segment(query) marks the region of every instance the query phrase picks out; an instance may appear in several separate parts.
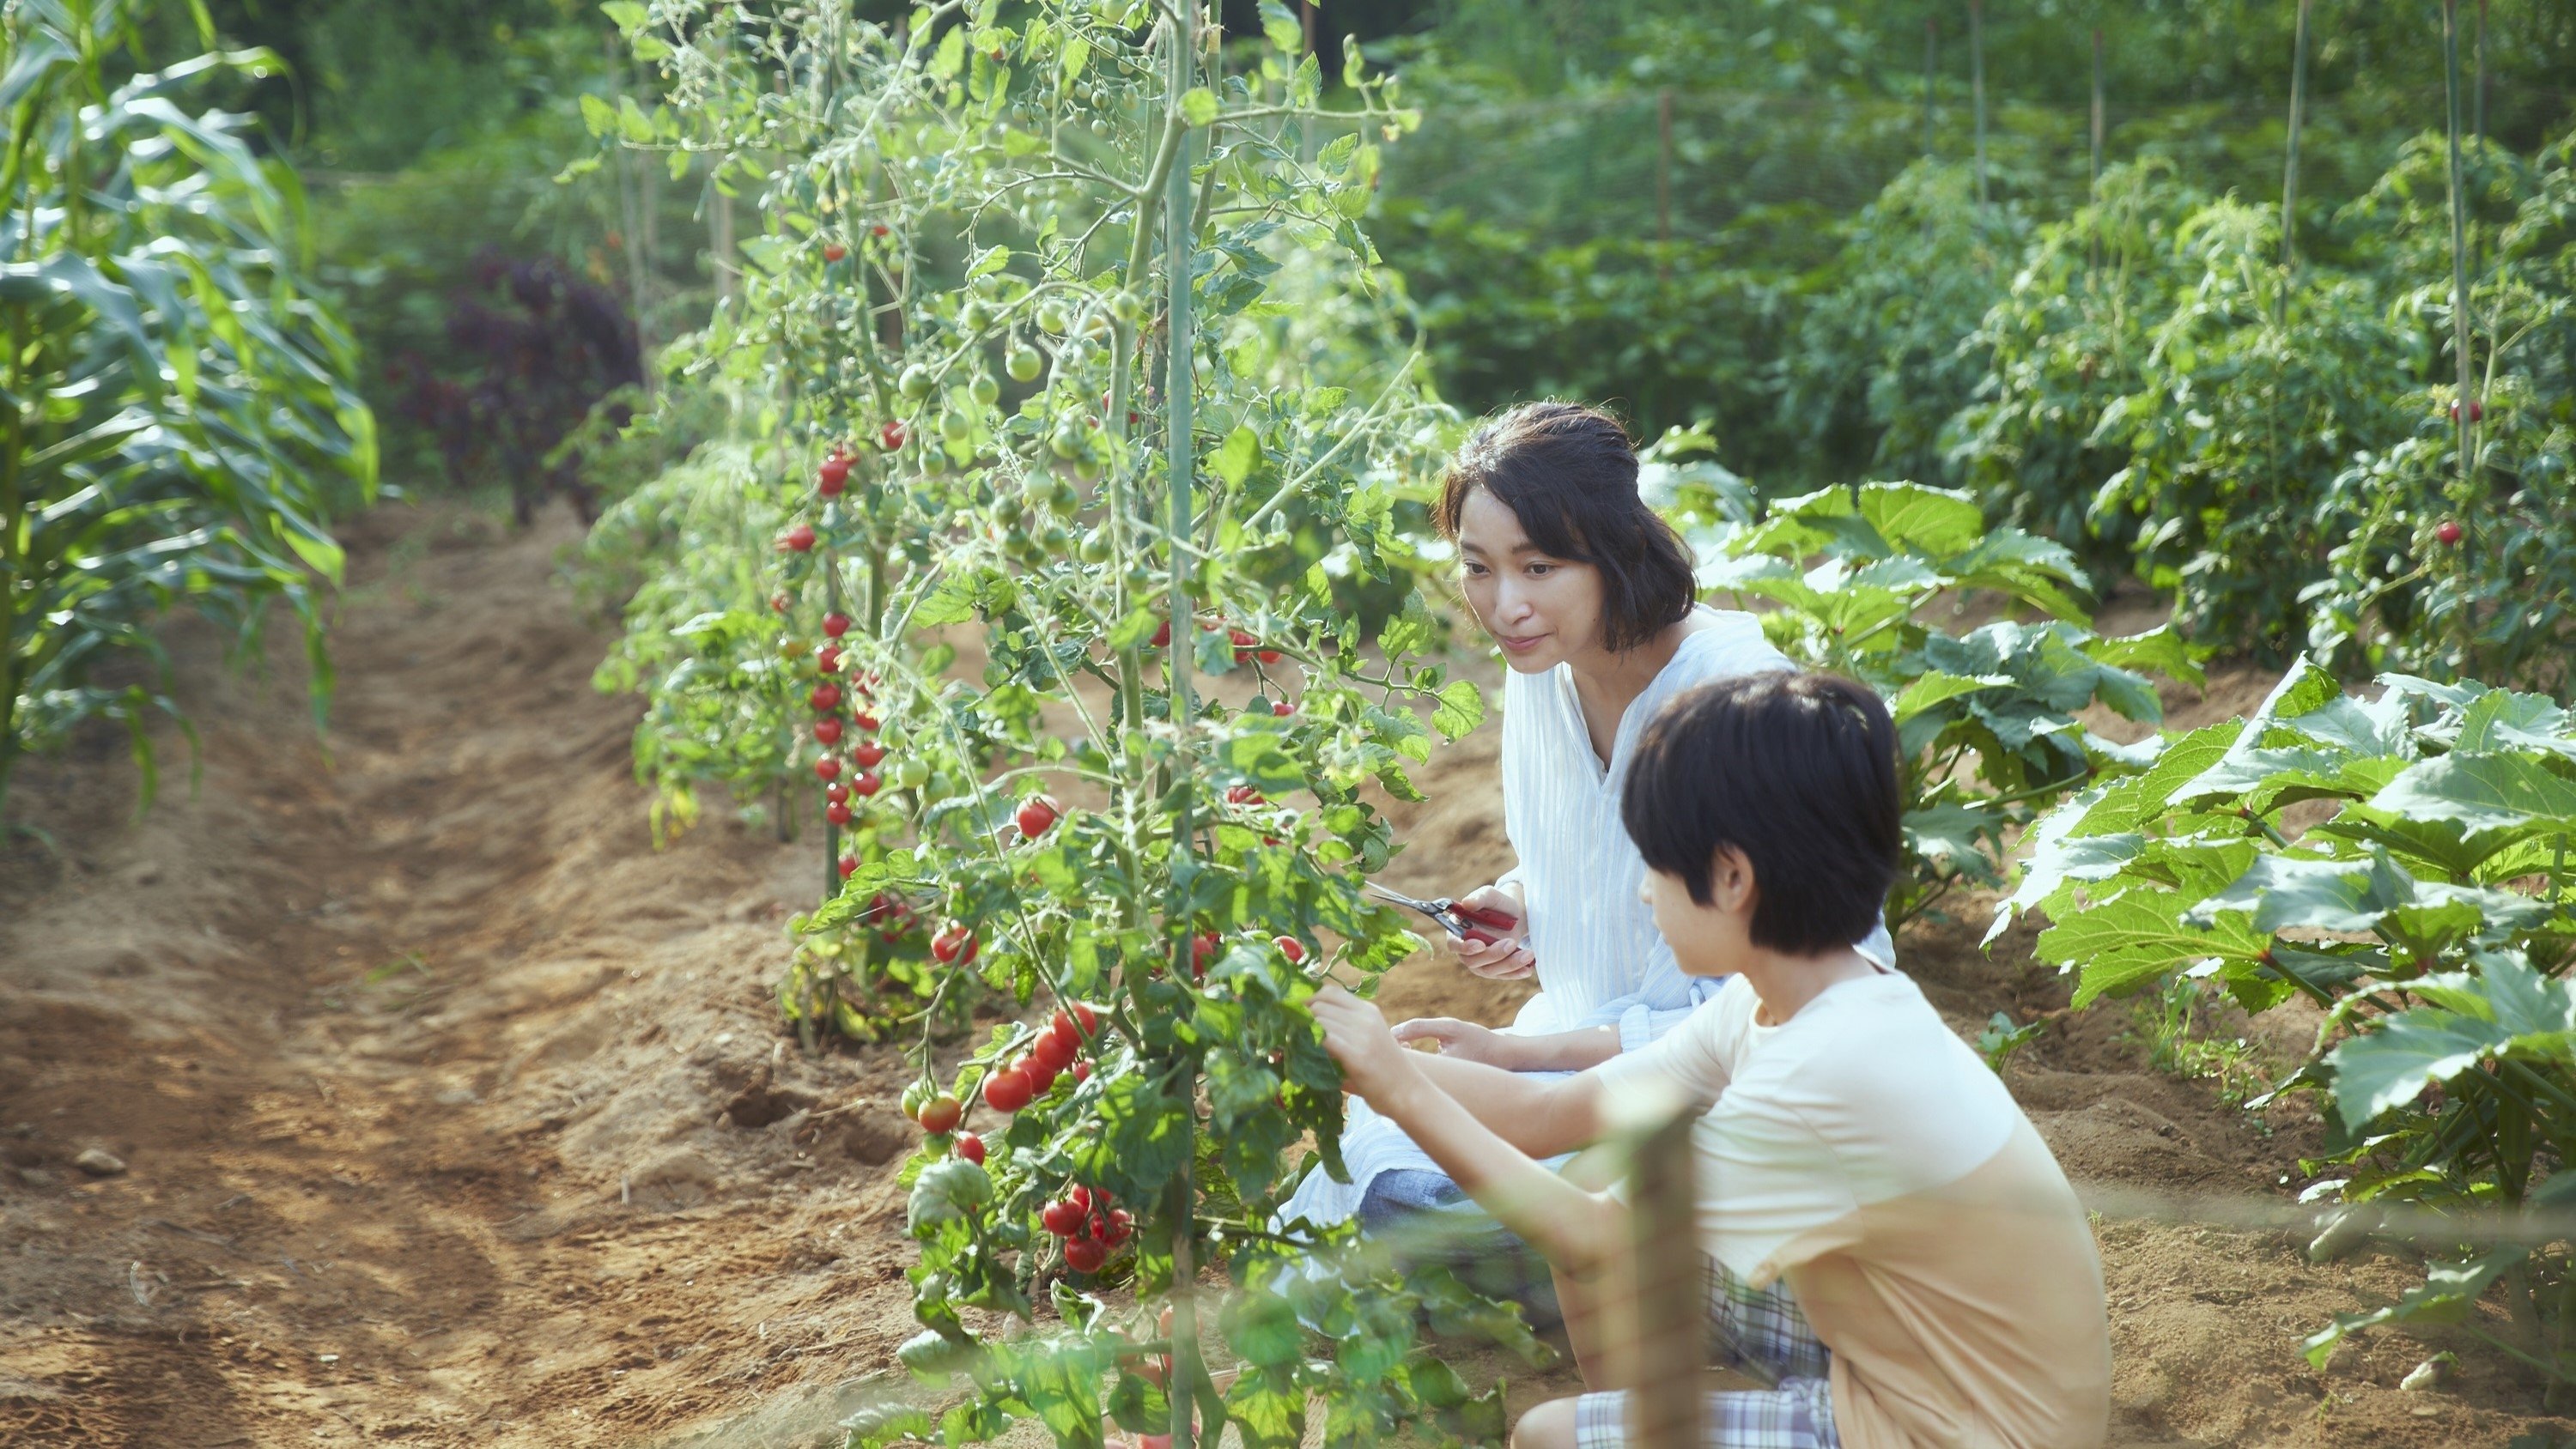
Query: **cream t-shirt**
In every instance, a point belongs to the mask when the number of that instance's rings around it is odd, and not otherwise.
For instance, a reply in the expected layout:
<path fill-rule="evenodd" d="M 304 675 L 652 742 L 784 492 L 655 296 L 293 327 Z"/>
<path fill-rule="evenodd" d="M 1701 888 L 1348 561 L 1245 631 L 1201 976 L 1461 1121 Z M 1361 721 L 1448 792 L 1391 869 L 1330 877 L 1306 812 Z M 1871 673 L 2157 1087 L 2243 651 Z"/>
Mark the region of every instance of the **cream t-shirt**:
<path fill-rule="evenodd" d="M 1695 1128 L 1694 1179 L 1703 1249 L 1757 1288 L 1784 1277 L 1833 1360 L 1831 1385 L 1837 1426 L 1850 1449 L 2092 1449 L 2107 1436 L 2110 1366 L 2102 1272 L 2085 1213 L 2053 1157 L 1994 1073 L 1949 1029 L 1907 976 L 1885 971 L 1828 987 L 1784 1024 L 1759 1025 L 1752 984 L 1739 976 L 1660 1041 L 1594 1068 L 1608 1093 L 1635 1092 L 1655 1078 L 1708 1109 Z"/>

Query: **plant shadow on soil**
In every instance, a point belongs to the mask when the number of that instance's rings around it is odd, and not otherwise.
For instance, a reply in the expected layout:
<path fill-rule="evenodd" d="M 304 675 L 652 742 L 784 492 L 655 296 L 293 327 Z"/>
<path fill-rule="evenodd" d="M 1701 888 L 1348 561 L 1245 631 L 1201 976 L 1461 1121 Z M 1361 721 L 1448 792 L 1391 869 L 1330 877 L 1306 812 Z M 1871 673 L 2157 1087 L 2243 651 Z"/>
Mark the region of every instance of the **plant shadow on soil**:
<path fill-rule="evenodd" d="M 814 850 L 717 817 L 656 852 L 627 754 L 637 706 L 589 688 L 606 636 L 577 619 L 556 561 L 578 534 L 561 513 L 520 534 L 463 508 L 386 508 L 350 523 L 351 577 L 333 631 L 342 684 L 326 737 L 312 731 L 291 645 L 261 674 L 226 673 L 205 629 L 173 624 L 181 694 L 205 734 L 204 778 L 193 790 L 175 740 L 159 805 L 139 819 L 121 743 L 92 736 L 22 770 L 10 804 L 58 844 L 0 841 L 0 1445 L 813 1445 L 841 1413 L 897 1378 L 891 1350 L 912 1332 L 897 1168 L 911 1135 L 893 1105 L 908 1068 L 892 1046 L 798 1052 L 770 996 L 790 950 L 781 921 L 811 890 Z M 2029 969 L 2026 927 L 1981 953 L 1981 920 L 1909 930 L 1903 963 L 1968 1038 L 1998 1009 L 2050 1024 L 2010 1065 L 2012 1088 L 2081 1186 L 2183 1207 L 2100 1222 L 2115 1338 L 2115 1445 L 2496 1444 L 2576 1426 L 2531 1415 L 2538 1395 L 2462 1344 L 2470 1368 L 2439 1393 L 2400 1392 L 2396 1381 L 2445 1341 L 2382 1331 L 2315 1372 L 2296 1344 L 2328 1316 L 2403 1292 L 2412 1265 L 2396 1251 L 2315 1268 L 2284 1233 L 2189 1221 L 2193 1201 L 2287 1203 L 2315 1121 L 2289 1108 L 2264 1133 L 2201 1084 L 2154 1074 L 2116 1007 L 2066 1016 L 2063 984 Z M 1426 895 L 1489 880 L 1504 862 L 1493 720 L 1418 772 L 1429 803 L 1390 807 L 1406 845 L 1387 882 Z M 1505 1021 L 1527 988 L 1477 980 L 1426 954 L 1392 972 L 1381 998 L 1389 1013 Z M 2269 679 L 2246 671 L 2174 703 L 2186 723 L 2248 709 Z M 1578 1388 L 1563 1368 L 1513 1376 L 1513 1407 Z M 75 1164 L 92 1147 L 125 1164 L 102 1177 Z"/>

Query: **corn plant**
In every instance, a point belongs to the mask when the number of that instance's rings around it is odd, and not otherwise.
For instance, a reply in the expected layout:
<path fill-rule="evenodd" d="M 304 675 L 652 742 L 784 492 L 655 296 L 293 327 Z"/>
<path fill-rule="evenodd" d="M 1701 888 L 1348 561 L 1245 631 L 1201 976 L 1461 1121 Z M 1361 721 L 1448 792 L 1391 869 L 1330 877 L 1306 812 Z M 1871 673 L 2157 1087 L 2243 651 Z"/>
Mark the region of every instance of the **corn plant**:
<path fill-rule="evenodd" d="M 179 713 L 165 688 L 169 667 L 153 626 L 182 600 L 224 626 L 242 652 L 256 648 L 268 604 L 282 600 L 303 622 L 317 723 L 332 684 L 318 596 L 341 576 L 342 551 L 323 525 L 332 504 L 371 496 L 376 478 L 372 418 L 352 388 L 355 351 L 330 312 L 298 286 L 309 249 L 301 194 L 291 170 L 254 152 L 240 117 L 189 106 L 217 77 L 263 75 L 276 64 L 266 52 L 216 52 L 157 71 L 133 72 L 144 17 L 117 0 L 32 0 L 0 9 L 0 104 L 9 135 L 0 163 L 0 318 L 9 346 L 0 363 L 0 806 L 16 760 L 59 743 L 82 721 L 104 717 L 128 728 L 148 803 L 155 779 L 148 716 Z M 151 682 L 97 678 L 99 667 L 121 653 L 145 657 Z"/>
<path fill-rule="evenodd" d="M 757 197 L 740 300 L 667 358 L 683 377 L 727 377 L 751 400 L 759 497 L 775 532 L 757 556 L 791 648 L 760 663 L 805 721 L 778 764 L 823 798 L 829 897 L 809 915 L 787 1005 L 807 1023 L 871 990 L 889 936 L 923 952 L 923 1001 L 868 1028 L 916 1030 L 921 1076 L 905 1099 L 926 1137 L 907 1167 L 919 1336 L 902 1361 L 959 1392 L 936 1431 L 956 1443 L 1033 1418 L 1064 1445 L 1099 1445 L 1106 1420 L 1131 1430 L 1290 1445 L 1319 1397 L 1330 1442 L 1353 1445 L 1399 1431 L 1498 1440 L 1502 1413 L 1414 1343 L 1415 1315 L 1536 1347 L 1521 1324 L 1443 1275 L 1292 1274 L 1314 1251 L 1270 1226 L 1300 1170 L 1338 1171 L 1339 1079 L 1302 1005 L 1326 968 L 1362 984 L 1421 944 L 1359 887 L 1394 849 L 1372 792 L 1418 798 L 1405 769 L 1482 715 L 1479 692 L 1412 658 L 1434 637 L 1410 542 L 1432 456 L 1455 420 L 1415 386 L 1416 361 L 1386 355 L 1365 213 L 1379 151 L 1415 119 L 1350 50 L 1335 107 L 1295 19 L 1276 3 L 1230 53 L 1196 8 L 1122 0 L 927 5 L 889 27 L 830 4 L 764 18 L 739 7 L 664 1 L 606 6 L 664 81 L 664 103 L 592 110 L 604 136 L 710 166 L 715 186 Z M 942 1014 L 975 991 L 1053 1011 L 999 1028 L 950 1073 L 931 1070 Z M 924 1414 L 887 1411 L 850 1424 L 856 1443 L 932 1432 Z M 1197 1304 L 1202 1266 L 1223 1268 L 1230 1287 L 1212 1325 Z M 1209 1329 L 1242 1371 L 1221 1391 L 1201 1358 Z M 1024 1335 L 981 1330 L 970 1309 L 1033 1321 Z M 765 712 L 752 749 L 783 748 Z"/>
<path fill-rule="evenodd" d="M 2328 671 L 2301 661 L 2252 717 L 2166 738 L 2152 763 L 2081 794 L 2042 821 L 2024 879 L 1995 920 L 2036 909 L 2050 920 L 2037 954 L 2075 976 L 2075 1003 L 2153 990 L 2181 975 L 2203 978 L 2257 1013 L 2302 996 L 2326 1013 L 2313 1055 L 2255 1108 L 2293 1091 L 2322 1096 L 2329 1130 L 2307 1197 L 2341 1205 L 2312 1251 L 2320 1258 L 2356 1248 L 2391 1208 L 2412 1212 L 2421 1225 L 2409 1234 L 2430 1257 L 2424 1287 L 2321 1327 L 2306 1343 L 2319 1366 L 2343 1336 L 2387 1322 L 2453 1323 L 2560 1384 L 2576 1378 L 2576 1283 L 2562 1242 L 2511 1231 L 2494 1214 L 2576 1200 L 2576 1178 L 2560 1170 L 2576 1147 L 2576 993 L 2576 928 L 2576 717 L 2545 697 L 2390 674 L 2375 701 L 2348 698 Z M 2493 1290 L 2511 1311 L 2511 1332 L 2491 1332 L 2465 1309 Z M 2294 834 L 2291 807 L 2310 817 L 2321 802 L 2332 814 Z"/>

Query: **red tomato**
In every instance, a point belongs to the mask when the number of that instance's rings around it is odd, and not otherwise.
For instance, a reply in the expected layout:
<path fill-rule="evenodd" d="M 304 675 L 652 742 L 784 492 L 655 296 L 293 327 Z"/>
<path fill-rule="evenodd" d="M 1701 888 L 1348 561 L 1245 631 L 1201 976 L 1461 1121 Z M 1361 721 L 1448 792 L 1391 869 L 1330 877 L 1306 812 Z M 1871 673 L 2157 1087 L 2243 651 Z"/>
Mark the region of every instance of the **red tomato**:
<path fill-rule="evenodd" d="M 1237 805 L 1255 805 L 1266 803 L 1265 798 L 1261 793 L 1249 786 L 1239 784 L 1228 788 L 1225 794 L 1226 803 Z"/>
<path fill-rule="evenodd" d="M 1030 797 L 1019 806 L 1016 815 L 1016 823 L 1023 837 L 1033 838 L 1044 833 L 1061 818 L 1061 811 L 1056 802 L 1049 795 L 1039 794 Z"/>
<path fill-rule="evenodd" d="M 1067 1265 L 1076 1272 L 1089 1273 L 1098 1271 L 1107 1261 L 1107 1250 L 1101 1243 L 1087 1238 L 1072 1238 L 1065 1243 L 1065 1257 Z"/>
<path fill-rule="evenodd" d="M 830 757 L 825 757 L 815 762 L 814 771 L 819 778 L 828 781 L 836 779 L 841 772 L 842 766 L 838 760 Z"/>
<path fill-rule="evenodd" d="M 1040 1031 L 1031 1042 L 1028 1056 L 1040 1071 L 1032 1074 L 1033 1082 L 1040 1073 L 1046 1078 L 1047 1084 L 1051 1085 L 1054 1077 L 1070 1066 L 1075 1054 L 1074 1045 L 1053 1029 Z"/>
<path fill-rule="evenodd" d="M 2463 529 L 2457 521 L 2446 519 L 2437 526 L 2436 533 L 2437 540 L 2444 545 L 2456 545 L 2463 536 Z"/>
<path fill-rule="evenodd" d="M 977 942 L 972 931 L 963 925 L 951 922 L 941 930 L 931 943 L 931 950 L 935 959 L 944 964 L 961 964 L 974 960 L 977 950 Z"/>
<path fill-rule="evenodd" d="M 900 422 L 889 420 L 882 425 L 879 434 L 879 441 L 882 449 L 889 452 L 898 451 L 903 447 L 907 439 L 907 431 Z"/>
<path fill-rule="evenodd" d="M 818 670 L 825 674 L 837 673 L 844 653 L 838 646 L 826 646 L 817 651 L 815 658 Z"/>
<path fill-rule="evenodd" d="M 832 638 L 838 639 L 847 633 L 852 624 L 851 618 L 838 612 L 827 613 L 822 622 L 823 633 Z"/>
<path fill-rule="evenodd" d="M 809 693 L 809 706 L 819 713 L 827 713 L 835 709 L 842 700 L 842 692 L 838 685 L 829 682 L 825 682 L 815 686 Z"/>
<path fill-rule="evenodd" d="M 851 752 L 852 759 L 861 769 L 874 769 L 882 760 L 886 753 L 883 746 L 872 740 L 867 740 L 855 745 Z"/>
<path fill-rule="evenodd" d="M 1077 1083 L 1087 1082 L 1091 1075 L 1090 1065 L 1087 1061 L 1077 1060 L 1073 1065 L 1071 1071 Z"/>
<path fill-rule="evenodd" d="M 823 256 L 827 264 L 840 262 L 846 255 L 846 249 L 840 243 L 827 243 L 823 249 Z"/>
<path fill-rule="evenodd" d="M 1293 706 L 1284 700 L 1273 703 L 1273 713 L 1275 717 L 1286 717 L 1293 712 Z"/>
<path fill-rule="evenodd" d="M 1059 1200 L 1048 1204 L 1041 1211 L 1042 1223 L 1048 1232 L 1060 1238 L 1069 1238 L 1082 1224 L 1082 1212 L 1069 1201 Z"/>
<path fill-rule="evenodd" d="M 835 804 L 845 803 L 848 798 L 849 792 L 847 785 L 835 782 L 826 786 L 824 793 L 827 802 Z"/>
<path fill-rule="evenodd" d="M 806 552 L 811 550 L 816 540 L 816 533 L 810 526 L 799 524 L 790 529 L 782 537 L 781 542 L 789 551 Z"/>
<path fill-rule="evenodd" d="M 924 1103 L 918 1120 L 926 1132 L 936 1134 L 952 1131 L 962 1118 L 962 1104 L 952 1095 L 943 1092 Z"/>
<path fill-rule="evenodd" d="M 1292 964 L 1302 963 L 1306 956 L 1306 947 L 1294 937 L 1282 935 L 1274 937 L 1273 944 Z"/>
<path fill-rule="evenodd" d="M 1275 664 L 1281 661 L 1282 656 L 1279 650 L 1272 649 L 1261 649 L 1256 651 L 1256 656 L 1262 664 Z"/>
<path fill-rule="evenodd" d="M 844 855 L 838 860 L 839 875 L 846 880 L 856 872 L 860 863 L 855 856 Z"/>
<path fill-rule="evenodd" d="M 849 824 L 853 817 L 852 810 L 848 804 L 841 802 L 828 803 L 824 812 L 828 820 L 836 826 Z"/>
<path fill-rule="evenodd" d="M 986 1148 L 981 1136 L 973 1132 L 962 1132 L 957 1134 L 953 1144 L 954 1150 L 959 1157 L 981 1166 L 986 1161 Z"/>
<path fill-rule="evenodd" d="M 882 784 L 881 778 L 876 772 L 863 770 L 856 778 L 853 784 L 854 791 L 862 797 L 871 797 L 878 792 Z"/>
<path fill-rule="evenodd" d="M 1013 1113 L 1027 1105 L 1034 1095 L 1034 1089 L 1027 1077 L 1016 1070 L 1004 1069 L 986 1078 L 982 1090 L 983 1099 L 988 1106 L 999 1112 Z"/>
<path fill-rule="evenodd" d="M 815 724 L 813 734 L 818 743 L 829 746 L 837 743 L 842 736 L 843 726 L 839 720 L 826 717 Z"/>
<path fill-rule="evenodd" d="M 1171 640 L 1171 627 L 1168 619 L 1160 624 L 1149 642 L 1154 647 L 1168 647 Z"/>
<path fill-rule="evenodd" d="M 836 450 L 817 467 L 818 492 L 827 497 L 836 496 L 844 491 L 851 460 L 844 454 Z"/>

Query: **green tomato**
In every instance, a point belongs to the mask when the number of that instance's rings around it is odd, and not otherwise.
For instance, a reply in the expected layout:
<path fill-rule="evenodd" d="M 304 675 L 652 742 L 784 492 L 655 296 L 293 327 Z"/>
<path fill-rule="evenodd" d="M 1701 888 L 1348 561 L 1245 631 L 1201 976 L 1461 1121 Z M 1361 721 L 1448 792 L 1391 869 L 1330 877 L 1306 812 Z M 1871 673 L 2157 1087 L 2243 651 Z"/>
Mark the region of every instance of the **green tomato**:
<path fill-rule="evenodd" d="M 897 387 L 902 396 L 913 401 L 919 401 L 928 397 L 934 388 L 934 380 L 930 372 L 920 364 L 909 364 L 898 375 Z"/>
<path fill-rule="evenodd" d="M 1096 565 L 1108 562 L 1112 556 L 1113 546 L 1107 527 L 1103 525 L 1086 531 L 1079 544 L 1079 558 L 1084 563 Z"/>
<path fill-rule="evenodd" d="M 1049 445 L 1052 452 L 1058 457 L 1068 459 L 1078 458 L 1087 451 L 1088 441 L 1085 430 L 1075 423 L 1068 421 L 1058 425 L 1050 436 Z"/>
<path fill-rule="evenodd" d="M 1035 348 L 1022 344 L 1018 344 L 1010 348 L 1005 358 L 1005 370 L 1014 381 L 1025 383 L 1035 380 L 1043 368 L 1043 359 Z"/>
<path fill-rule="evenodd" d="M 1051 299 L 1040 304 L 1035 313 L 1036 324 L 1041 330 L 1051 335 L 1061 335 L 1070 323 L 1067 313 L 1061 302 Z"/>
<path fill-rule="evenodd" d="M 1006 494 L 996 500 L 994 511 L 994 518 L 1008 528 L 1017 528 L 1026 519 L 1026 503 L 1020 495 Z"/>
<path fill-rule="evenodd" d="M 1141 321 L 1145 315 L 1144 301 L 1133 291 L 1122 289 L 1111 297 L 1109 305 L 1111 315 L 1121 322 L 1133 325 Z"/>
<path fill-rule="evenodd" d="M 977 404 L 986 407 L 994 406 L 998 401 L 1000 390 L 997 380 L 988 374 L 978 373 L 969 384 L 969 394 Z"/>
<path fill-rule="evenodd" d="M 992 325 L 993 315 L 991 306 L 980 298 L 967 301 L 961 310 L 960 323 L 963 329 L 972 333 L 980 333 Z"/>
<path fill-rule="evenodd" d="M 971 416 L 962 411 L 951 410 L 942 413 L 938 427 L 944 439 L 961 445 L 971 440 L 974 432 L 974 422 Z"/>
<path fill-rule="evenodd" d="M 1078 489 L 1065 480 L 1058 478 L 1053 480 L 1046 493 L 1046 503 L 1049 511 L 1058 519 L 1069 520 L 1079 513 L 1081 502 L 1081 495 Z"/>

